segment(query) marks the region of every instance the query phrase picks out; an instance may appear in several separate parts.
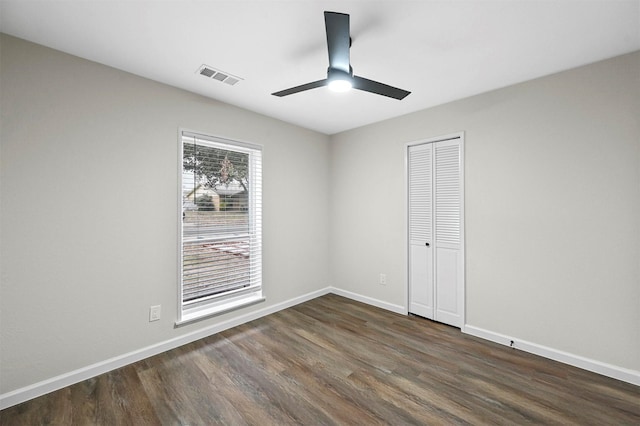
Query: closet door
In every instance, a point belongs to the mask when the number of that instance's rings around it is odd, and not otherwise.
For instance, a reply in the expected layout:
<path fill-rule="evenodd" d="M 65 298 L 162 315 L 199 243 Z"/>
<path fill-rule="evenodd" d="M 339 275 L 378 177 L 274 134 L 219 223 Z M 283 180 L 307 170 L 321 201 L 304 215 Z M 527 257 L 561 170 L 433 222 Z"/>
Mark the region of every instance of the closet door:
<path fill-rule="evenodd" d="M 462 208 L 461 156 L 459 139 L 434 143 L 435 170 L 434 197 L 435 236 L 434 240 L 435 284 L 435 310 L 434 319 L 440 322 L 461 327 L 461 305 L 463 286 L 462 265 L 462 245 L 461 238 L 462 222 L 461 218 Z"/>
<path fill-rule="evenodd" d="M 409 312 L 434 320 L 433 253 L 432 243 L 433 229 L 433 177 L 433 144 L 424 144 L 409 147 L 408 154 L 408 197 L 409 257 Z"/>
<path fill-rule="evenodd" d="M 408 147 L 408 232 L 409 246 L 408 250 L 409 272 L 409 312 L 431 319 L 458 327 L 462 327 L 464 302 L 464 246 L 463 207 L 463 172 L 461 136 Z"/>

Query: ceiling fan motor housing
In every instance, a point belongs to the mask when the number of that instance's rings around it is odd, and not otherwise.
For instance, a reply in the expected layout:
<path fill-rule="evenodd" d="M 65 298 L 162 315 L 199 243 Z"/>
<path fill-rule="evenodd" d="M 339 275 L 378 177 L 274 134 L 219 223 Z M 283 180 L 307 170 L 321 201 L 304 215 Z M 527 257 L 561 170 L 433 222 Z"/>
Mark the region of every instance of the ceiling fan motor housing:
<path fill-rule="evenodd" d="M 330 67 L 327 70 L 327 78 L 329 81 L 336 80 L 344 80 L 351 81 L 353 77 L 353 68 L 349 65 L 349 72 L 345 72 L 344 70 Z"/>

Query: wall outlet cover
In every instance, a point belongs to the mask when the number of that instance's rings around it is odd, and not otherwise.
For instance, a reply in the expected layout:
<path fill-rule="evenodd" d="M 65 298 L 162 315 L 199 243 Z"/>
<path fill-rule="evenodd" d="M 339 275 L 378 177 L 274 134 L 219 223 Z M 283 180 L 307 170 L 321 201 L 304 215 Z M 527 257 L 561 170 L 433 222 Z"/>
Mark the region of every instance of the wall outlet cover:
<path fill-rule="evenodd" d="M 156 306 L 151 306 L 149 310 L 149 322 L 151 322 L 159 320 L 161 316 L 161 305 L 154 305 Z"/>

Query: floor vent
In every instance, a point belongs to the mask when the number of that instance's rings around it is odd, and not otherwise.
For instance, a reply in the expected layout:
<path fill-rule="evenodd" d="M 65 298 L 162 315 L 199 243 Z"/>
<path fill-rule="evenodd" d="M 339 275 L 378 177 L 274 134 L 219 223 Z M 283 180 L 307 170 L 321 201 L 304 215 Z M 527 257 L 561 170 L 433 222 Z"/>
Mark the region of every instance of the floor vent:
<path fill-rule="evenodd" d="M 198 68 L 197 73 L 208 78 L 222 82 L 232 86 L 233 86 L 244 79 L 232 75 L 224 71 L 219 70 L 210 66 L 204 64 Z"/>

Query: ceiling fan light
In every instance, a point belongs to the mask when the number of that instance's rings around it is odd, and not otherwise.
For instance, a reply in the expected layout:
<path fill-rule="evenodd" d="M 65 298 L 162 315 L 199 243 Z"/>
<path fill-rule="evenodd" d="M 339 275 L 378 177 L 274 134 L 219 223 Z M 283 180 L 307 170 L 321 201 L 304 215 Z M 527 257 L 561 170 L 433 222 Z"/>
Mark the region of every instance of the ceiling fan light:
<path fill-rule="evenodd" d="M 342 78 L 338 78 L 336 79 L 332 79 L 329 83 L 328 85 L 329 89 L 335 92 L 344 92 L 348 91 L 352 88 L 352 84 L 350 80 L 348 79 Z"/>

